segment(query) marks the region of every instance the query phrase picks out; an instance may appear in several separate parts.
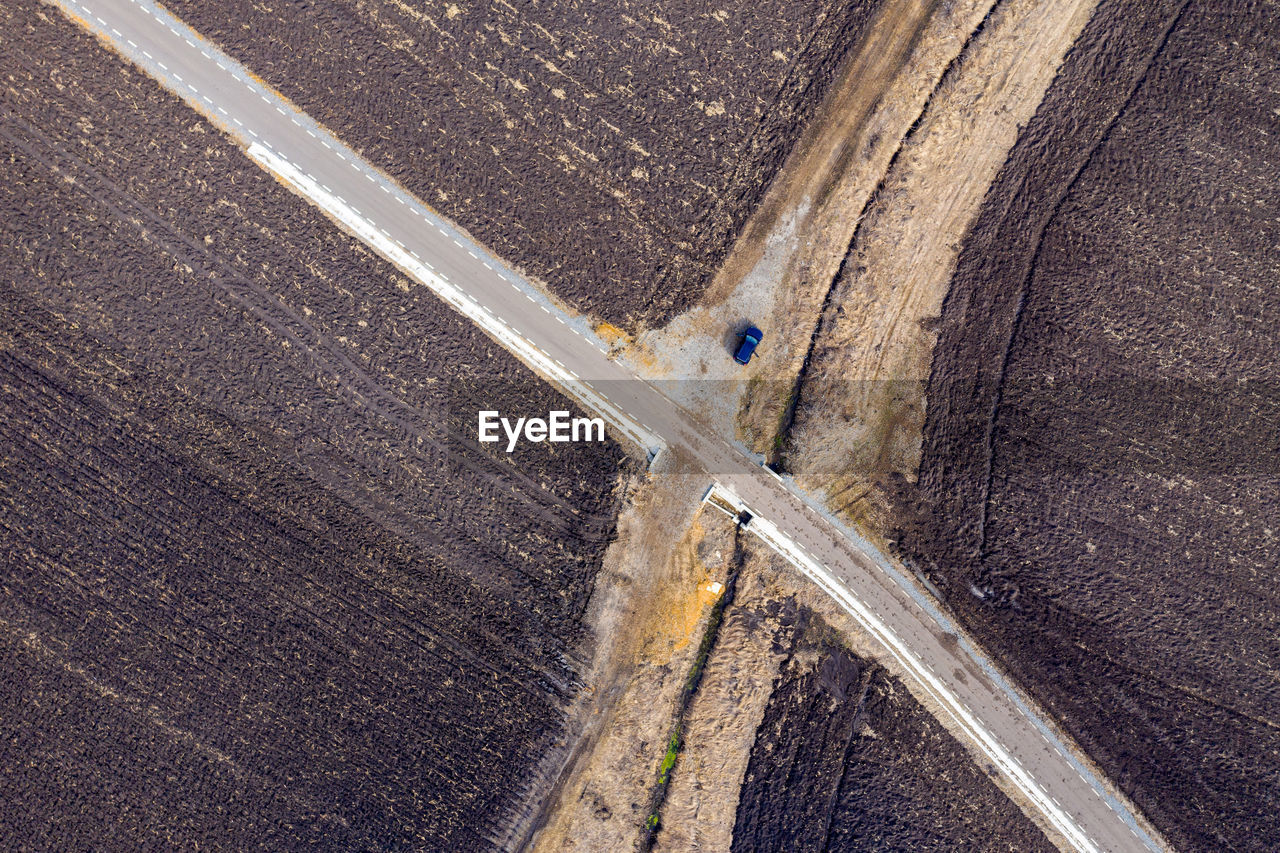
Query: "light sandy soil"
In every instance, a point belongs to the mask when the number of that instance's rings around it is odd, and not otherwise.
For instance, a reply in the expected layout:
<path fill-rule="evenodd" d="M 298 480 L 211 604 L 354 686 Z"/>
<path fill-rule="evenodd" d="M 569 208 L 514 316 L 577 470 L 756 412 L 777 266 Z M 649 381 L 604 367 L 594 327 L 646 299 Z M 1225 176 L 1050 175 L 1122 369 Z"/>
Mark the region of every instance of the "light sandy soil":
<path fill-rule="evenodd" d="M 773 650 L 772 630 L 758 630 L 759 617 L 753 606 L 760 597 L 761 576 L 748 565 L 740 575 L 735 602 L 726 612 L 715 647 L 686 719 L 684 742 L 662 812 L 662 828 L 654 847 L 655 851 L 728 850 L 731 842 L 739 791 L 747 766 L 755 733 L 763 716 L 783 654 Z"/>
<path fill-rule="evenodd" d="M 757 452 L 768 450 L 778 430 L 829 288 L 845 255 L 862 210 L 937 83 L 992 4 L 992 0 L 885 0 L 863 43 L 853 52 L 828 98 L 784 166 L 698 308 L 682 315 L 662 329 L 646 331 L 621 356 L 647 375 L 675 379 L 668 392 L 728 436 L 740 427 L 744 438 Z M 766 333 L 753 364 L 743 370 L 729 356 L 738 332 L 752 321 Z"/>
<path fill-rule="evenodd" d="M 654 850 L 669 853 L 684 851 L 725 851 L 730 849 L 739 795 L 757 732 L 787 651 L 774 642 L 781 628 L 776 611 L 771 616 L 769 604 L 795 595 L 802 582 L 781 558 L 762 548 L 751 536 L 743 540 L 750 555 L 741 572 L 733 604 L 727 609 L 717 642 L 706 667 L 700 687 L 686 719 L 684 747 L 672 777 L 662 815 L 662 826 Z M 865 635 L 857 632 L 846 637 L 851 647 L 859 646 L 867 658 L 874 651 Z"/>
<path fill-rule="evenodd" d="M 724 583 L 732 546 L 726 524 L 707 532 L 696 510 L 706 483 L 683 475 L 649 476 L 633 490 L 631 501 L 619 518 L 619 537 L 608 553 L 592 604 L 591 623 L 597 636 L 597 654 L 588 683 L 596 686 L 584 700 L 582 734 L 575 754 L 547 804 L 542 825 L 527 847 L 537 851 L 626 851 L 638 844 L 681 690 L 717 594 L 712 584 Z"/>
<path fill-rule="evenodd" d="M 963 236 L 978 210 L 987 189 L 1017 138 L 1018 127 L 1032 117 L 1066 52 L 1087 21 L 1097 0 L 1005 0 L 994 10 L 961 59 L 946 76 L 864 216 L 822 321 L 801 392 L 786 459 L 801 486 L 826 491 L 831 507 L 867 528 L 884 530 L 889 502 L 882 487 L 894 471 L 912 480 L 918 467 L 925 406 L 923 393 L 937 336 L 928 322 L 940 312 Z"/>

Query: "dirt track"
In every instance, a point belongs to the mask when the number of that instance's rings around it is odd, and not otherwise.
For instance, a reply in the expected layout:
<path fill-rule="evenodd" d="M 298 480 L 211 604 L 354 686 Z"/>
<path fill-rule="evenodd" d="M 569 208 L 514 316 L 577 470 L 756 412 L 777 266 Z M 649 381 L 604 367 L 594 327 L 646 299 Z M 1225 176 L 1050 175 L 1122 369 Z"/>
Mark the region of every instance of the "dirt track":
<path fill-rule="evenodd" d="M 614 607 L 593 622 L 604 639 L 601 648 L 609 657 L 601 661 L 592 685 L 591 712 L 573 764 L 565 772 L 529 845 L 533 851 L 593 851 L 634 849 L 641 836 L 652 791 L 682 687 L 716 596 L 710 584 L 725 581 L 725 530 L 705 531 L 698 516 L 675 542 L 671 533 L 689 525 L 703 487 L 701 482 L 668 474 L 638 488 L 619 520 L 619 538 L 610 552 L 602 582 L 611 590 Z"/>
<path fill-rule="evenodd" d="M 810 352 L 785 453 L 788 465 L 804 484 L 830 494 L 833 508 L 878 531 L 887 528 L 890 514 L 885 488 L 895 476 L 914 477 L 919 464 L 920 438 L 925 416 L 924 391 L 937 334 L 932 324 L 940 312 L 964 235 L 976 216 L 988 187 L 1016 141 L 1019 127 L 1032 117 L 1066 52 L 1087 21 L 1095 0 L 1046 4 L 1029 0 L 1011 0 L 998 4 L 940 84 L 863 214 L 832 290 Z"/>

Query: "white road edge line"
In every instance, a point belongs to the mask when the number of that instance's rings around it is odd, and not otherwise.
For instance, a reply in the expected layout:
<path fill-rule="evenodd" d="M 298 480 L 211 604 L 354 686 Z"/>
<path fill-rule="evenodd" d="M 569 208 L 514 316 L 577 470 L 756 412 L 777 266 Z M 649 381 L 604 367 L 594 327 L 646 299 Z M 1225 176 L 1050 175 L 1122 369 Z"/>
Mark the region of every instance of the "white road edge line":
<path fill-rule="evenodd" d="M 247 154 L 254 162 L 325 212 L 385 258 L 431 289 L 450 306 L 481 327 L 528 366 L 543 374 L 568 394 L 590 409 L 597 411 L 634 442 L 651 452 L 665 447 L 665 442 L 655 433 L 632 420 L 624 412 L 522 336 L 515 333 L 487 309 L 383 234 L 378 228 L 287 160 L 255 142 L 248 147 Z"/>
<path fill-rule="evenodd" d="M 880 642 L 970 736 L 975 744 L 1032 800 L 1053 826 L 1080 853 L 1103 853 L 1083 830 L 1047 793 L 1021 765 L 958 700 L 935 674 L 866 606 L 841 585 L 826 569 L 786 536 L 768 519 L 753 512 L 747 530 L 754 533 L 844 607 L 874 638 Z M 749 507 L 729 488 L 717 482 L 707 496 L 715 495 L 740 511 L 750 511 Z"/>

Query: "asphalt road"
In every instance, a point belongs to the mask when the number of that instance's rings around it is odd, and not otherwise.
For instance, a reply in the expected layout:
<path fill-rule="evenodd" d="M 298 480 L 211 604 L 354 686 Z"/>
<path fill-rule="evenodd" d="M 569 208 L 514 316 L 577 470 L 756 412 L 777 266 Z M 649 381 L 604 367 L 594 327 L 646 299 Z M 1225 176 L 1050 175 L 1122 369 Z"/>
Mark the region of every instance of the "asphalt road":
<path fill-rule="evenodd" d="M 65 12 L 244 143 L 260 166 L 268 167 L 384 255 L 436 291 L 537 370 L 594 408 L 612 410 L 611 422 L 630 422 L 625 434 L 653 451 L 663 444 L 671 455 L 662 464 L 690 466 L 705 472 L 759 517 L 758 530 L 854 614 L 998 769 L 1009 777 L 1073 849 L 1119 851 L 1165 849 L 1139 826 L 1127 804 L 1117 799 L 1028 706 L 979 651 L 969 645 L 917 584 L 804 495 L 762 469 L 746 454 L 693 419 L 654 387 L 609 359 L 601 344 L 581 321 L 570 317 L 502 263 L 404 191 L 215 48 L 147 0 L 57 0 Z"/>

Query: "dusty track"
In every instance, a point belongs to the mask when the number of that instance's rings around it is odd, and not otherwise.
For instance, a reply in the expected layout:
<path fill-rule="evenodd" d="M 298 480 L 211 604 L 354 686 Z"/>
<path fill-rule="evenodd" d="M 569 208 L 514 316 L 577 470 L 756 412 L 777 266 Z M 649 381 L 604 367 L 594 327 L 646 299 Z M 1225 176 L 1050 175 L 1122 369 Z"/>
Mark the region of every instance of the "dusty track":
<path fill-rule="evenodd" d="M 1034 113 L 1065 54 L 1087 21 L 1096 0 L 1053 3 L 1007 0 L 996 7 L 942 81 L 862 217 L 814 338 L 799 397 L 786 459 L 802 483 L 828 491 L 835 509 L 882 531 L 887 523 L 885 488 L 894 474 L 913 479 L 919 463 L 921 431 L 925 415 L 924 389 L 937 336 L 930 321 L 940 313 L 963 236 L 977 214 L 987 189 L 1017 139 L 1018 130 Z"/>
<path fill-rule="evenodd" d="M 843 67 L 828 99 L 802 137 L 786 166 L 747 223 L 733 253 L 720 268 L 705 298 L 709 303 L 725 298 L 759 260 L 770 232 L 789 210 L 806 201 L 815 209 L 809 216 L 818 217 L 832 200 L 845 212 L 853 207 L 846 198 L 831 198 L 867 139 L 863 125 L 893 85 L 922 34 L 931 13 L 939 6 L 939 0 L 892 0 L 884 4 L 868 28 L 866 37 Z"/>

